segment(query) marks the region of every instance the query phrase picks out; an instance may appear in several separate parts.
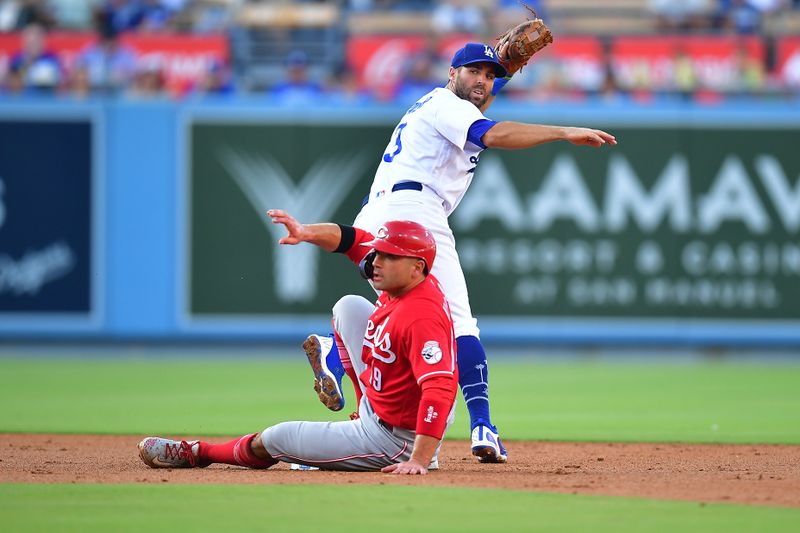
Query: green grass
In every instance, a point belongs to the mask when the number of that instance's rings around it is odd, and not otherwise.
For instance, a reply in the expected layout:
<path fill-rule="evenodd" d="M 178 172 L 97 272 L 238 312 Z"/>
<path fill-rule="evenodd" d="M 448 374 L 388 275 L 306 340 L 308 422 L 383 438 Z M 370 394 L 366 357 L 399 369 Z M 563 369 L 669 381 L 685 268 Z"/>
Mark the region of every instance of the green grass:
<path fill-rule="evenodd" d="M 63 485 L 9 485 L 0 485 L 0 521 L 6 531 L 204 531 L 370 531 L 401 532 L 411 530 L 451 531 L 590 531 L 594 533 L 626 531 L 668 532 L 795 531 L 800 519 L 800 510 L 789 509 L 555 494 L 538 494 L 529 492 L 399 486 L 319 486 Z"/>
<path fill-rule="evenodd" d="M 0 523 L 6 531 L 140 531 L 144 530 L 255 531 L 404 531 L 411 529 L 445 531 L 704 531 L 795 531 L 800 519 L 800 510 L 792 509 L 491 490 L 398 486 L 388 483 L 382 486 L 299 486 L 81 485 L 0 484 Z M 494 360 L 491 375 L 494 417 L 506 439 L 800 443 L 800 364 L 687 363 L 537 362 L 520 359 Z M 199 435 L 233 435 L 258 430 L 279 420 L 344 418 L 352 407 L 352 396 L 344 413 L 332 415 L 316 401 L 305 361 L 204 358 L 152 358 L 137 359 L 0 358 L 0 432 L 34 432 Z M 460 399 L 458 418 L 448 437 L 467 438 L 467 417 Z"/>
<path fill-rule="evenodd" d="M 521 359 L 500 359 L 491 365 L 491 386 L 494 418 L 506 439 L 720 442 L 731 443 L 800 443 L 800 365 L 719 362 L 703 363 L 636 363 L 602 362 L 536 363 Z M 354 407 L 351 395 L 344 413 L 332 414 L 316 401 L 306 362 L 281 359 L 267 362 L 250 359 L 150 359 L 0 359 L 0 432 L 36 432 L 204 435 L 229 435 L 255 431 L 282 420 L 344 418 Z M 460 398 L 457 418 L 448 438 L 468 438 L 468 419 Z"/>
<path fill-rule="evenodd" d="M 504 427 L 511 429 L 513 438 L 561 440 L 668 441 L 744 443 L 800 443 L 800 371 L 800 365 L 765 365 L 733 363 L 635 364 L 608 363 L 586 363 L 537 366 L 532 365 L 500 367 L 492 374 L 493 408 Z"/>

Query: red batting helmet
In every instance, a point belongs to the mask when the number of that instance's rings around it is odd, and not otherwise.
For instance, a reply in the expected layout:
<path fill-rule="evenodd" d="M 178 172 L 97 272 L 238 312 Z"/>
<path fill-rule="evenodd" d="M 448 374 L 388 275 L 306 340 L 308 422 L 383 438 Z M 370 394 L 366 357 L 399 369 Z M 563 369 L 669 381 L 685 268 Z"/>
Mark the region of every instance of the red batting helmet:
<path fill-rule="evenodd" d="M 436 255 L 436 244 L 433 236 L 425 227 L 415 222 L 403 220 L 399 221 L 390 221 L 378 229 L 374 240 L 361 244 L 375 250 L 392 255 L 408 257 L 414 257 L 422 259 L 426 265 L 426 274 L 430 272 Z"/>

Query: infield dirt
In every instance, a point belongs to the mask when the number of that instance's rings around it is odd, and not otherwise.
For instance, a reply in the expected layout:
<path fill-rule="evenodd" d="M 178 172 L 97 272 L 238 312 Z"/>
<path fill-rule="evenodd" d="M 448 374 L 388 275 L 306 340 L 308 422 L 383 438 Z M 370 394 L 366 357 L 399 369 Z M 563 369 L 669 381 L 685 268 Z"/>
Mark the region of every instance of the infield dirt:
<path fill-rule="evenodd" d="M 510 463 L 503 465 L 481 465 L 469 453 L 468 442 L 445 441 L 440 457 L 440 470 L 423 477 L 409 477 L 375 473 L 351 473 L 291 470 L 283 463 L 264 472 L 217 464 L 204 469 L 150 469 L 140 461 L 136 445 L 143 436 L 0 434 L 0 482 L 39 483 L 170 483 L 193 484 L 415 484 L 438 486 L 486 487 L 490 488 L 712 502 L 723 502 L 800 508 L 800 446 L 768 445 L 708 445 L 629 443 L 589 443 L 509 441 Z M 215 443 L 227 441 L 223 436 L 203 439 Z"/>

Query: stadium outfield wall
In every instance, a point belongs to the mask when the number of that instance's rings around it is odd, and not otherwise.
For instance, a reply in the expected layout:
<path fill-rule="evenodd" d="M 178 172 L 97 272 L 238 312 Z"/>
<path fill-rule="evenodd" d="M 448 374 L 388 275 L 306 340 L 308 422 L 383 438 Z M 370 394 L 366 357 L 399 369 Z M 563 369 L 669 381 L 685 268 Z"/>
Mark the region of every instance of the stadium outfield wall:
<path fill-rule="evenodd" d="M 222 102 L 49 101 L 0 99 L 0 339 L 295 341 L 310 332 L 329 330 L 328 310 L 342 293 L 371 294 L 347 260 L 306 247 L 278 247 L 279 229 L 267 223 L 263 214 L 268 207 L 284 207 L 305 221 L 350 221 L 357 211 L 404 106 L 275 108 L 253 99 Z M 595 126 L 615 132 L 621 144 L 598 151 L 554 142 L 529 151 L 485 151 L 471 187 L 451 220 L 483 337 L 490 342 L 593 345 L 640 344 L 715 346 L 800 346 L 800 109 L 796 105 L 739 103 L 697 107 L 675 102 L 652 107 L 624 104 L 499 104 L 491 112 L 494 119 Z"/>

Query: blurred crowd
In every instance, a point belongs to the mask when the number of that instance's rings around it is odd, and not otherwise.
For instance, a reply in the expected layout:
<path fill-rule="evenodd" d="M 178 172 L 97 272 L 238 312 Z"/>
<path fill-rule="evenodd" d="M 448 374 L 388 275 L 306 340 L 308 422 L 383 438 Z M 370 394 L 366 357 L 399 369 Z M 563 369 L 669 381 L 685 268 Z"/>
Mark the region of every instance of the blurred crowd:
<path fill-rule="evenodd" d="M 0 36 L 19 34 L 19 49 L 0 61 L 0 95 L 40 94 L 79 97 L 119 95 L 136 98 L 185 98 L 195 96 L 263 95 L 287 104 L 397 101 L 410 102 L 431 88 L 445 84 L 449 59 L 441 43 L 451 34 L 468 34 L 491 43 L 501 30 L 526 17 L 519 0 L 343 0 L 330 2 L 307 0 L 63 0 L 0 0 Z M 673 97 L 708 102 L 731 97 L 796 98 L 800 82 L 800 53 L 793 67 L 798 85 L 789 84 L 771 75 L 776 54 L 765 22 L 800 13 L 800 0 L 641 0 L 641 14 L 646 14 L 647 35 L 729 35 L 762 37 L 767 44 L 763 59 L 755 59 L 743 44 L 736 52 L 734 63 L 722 86 L 709 86 L 689 56 L 679 49 L 670 71 L 670 79 L 656 84 L 648 73 L 621 77 L 610 52 L 612 45 L 609 34 L 599 34 L 602 51 L 596 64 L 566 64 L 553 57 L 532 63 L 520 80 L 506 86 L 502 98 L 528 101 L 602 99 L 647 102 Z M 347 60 L 347 40 L 354 34 L 354 16 L 380 12 L 400 20 L 405 13 L 423 14 L 430 26 L 420 30 L 426 45 L 404 58 L 396 84 L 366 83 Z M 193 82 L 169 85 L 163 60 L 153 54 L 137 54 L 123 38 L 132 35 L 206 35 L 223 34 L 231 42 L 229 58 L 209 61 Z M 325 33 L 312 23 L 310 30 L 295 32 L 273 9 L 288 5 L 315 8 L 336 6 L 336 26 Z M 66 63 L 49 45 L 48 35 L 67 32 L 90 32 L 95 36 Z M 266 43 L 265 75 L 255 81 L 249 74 L 256 61 L 251 53 L 243 54 L 242 44 L 260 40 Z M 542 17 L 557 25 L 560 3 L 543 0 L 526 1 Z M 262 27 L 242 15 L 247 7 L 272 8 Z M 340 48 L 342 53 L 317 56 L 306 41 L 325 35 L 320 49 Z M 586 5 L 601 11 L 602 3 L 592 4 L 587 0 Z M 281 43 L 270 56 L 270 42 Z"/>
<path fill-rule="evenodd" d="M 118 32 L 133 31 L 152 32 L 192 30 L 188 27 L 182 28 L 179 23 L 181 18 L 192 3 L 191 0 L 0 0 L 0 31 L 6 32 L 23 29 L 34 22 L 48 30 L 61 29 L 86 30 L 94 26 L 97 16 L 106 16 L 109 20 L 109 25 Z"/>

